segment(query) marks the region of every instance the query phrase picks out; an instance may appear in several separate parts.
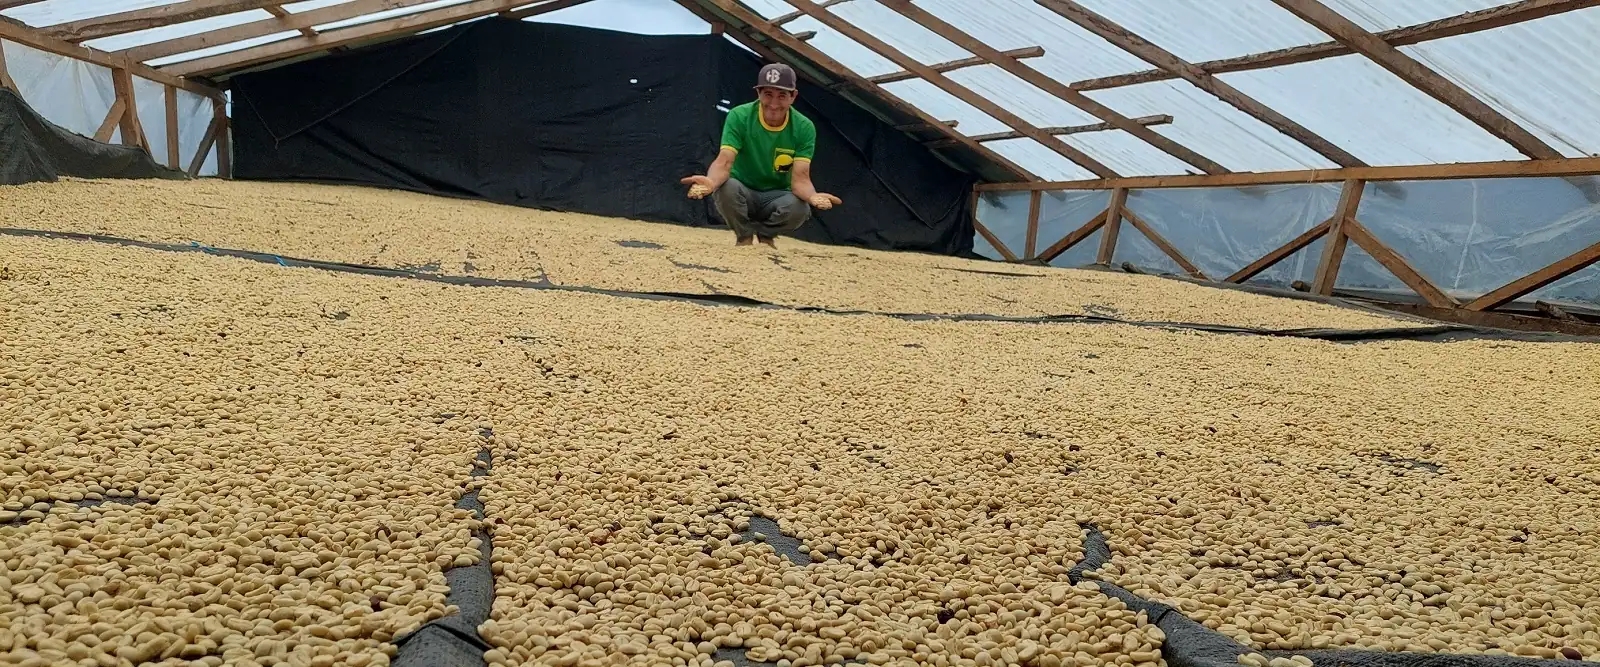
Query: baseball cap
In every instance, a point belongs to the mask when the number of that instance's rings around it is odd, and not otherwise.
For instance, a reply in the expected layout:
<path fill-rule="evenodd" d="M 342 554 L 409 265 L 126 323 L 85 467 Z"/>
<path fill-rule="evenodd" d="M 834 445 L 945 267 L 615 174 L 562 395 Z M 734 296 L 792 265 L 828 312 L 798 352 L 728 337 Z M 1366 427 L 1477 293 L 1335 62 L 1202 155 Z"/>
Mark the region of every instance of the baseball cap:
<path fill-rule="evenodd" d="M 786 64 L 780 63 L 764 65 L 759 72 L 756 88 L 769 87 L 792 91 L 796 89 L 796 74 L 793 68 Z"/>

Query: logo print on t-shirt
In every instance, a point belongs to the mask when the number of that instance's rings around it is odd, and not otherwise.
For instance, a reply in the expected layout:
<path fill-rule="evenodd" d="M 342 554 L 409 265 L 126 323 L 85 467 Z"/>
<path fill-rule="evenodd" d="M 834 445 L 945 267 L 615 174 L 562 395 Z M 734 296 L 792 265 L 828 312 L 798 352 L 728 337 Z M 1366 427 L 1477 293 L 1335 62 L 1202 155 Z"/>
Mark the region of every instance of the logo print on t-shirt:
<path fill-rule="evenodd" d="M 793 151 L 789 149 L 777 148 L 774 160 L 774 171 L 781 173 L 785 173 L 791 170 L 794 160 L 792 155 Z"/>

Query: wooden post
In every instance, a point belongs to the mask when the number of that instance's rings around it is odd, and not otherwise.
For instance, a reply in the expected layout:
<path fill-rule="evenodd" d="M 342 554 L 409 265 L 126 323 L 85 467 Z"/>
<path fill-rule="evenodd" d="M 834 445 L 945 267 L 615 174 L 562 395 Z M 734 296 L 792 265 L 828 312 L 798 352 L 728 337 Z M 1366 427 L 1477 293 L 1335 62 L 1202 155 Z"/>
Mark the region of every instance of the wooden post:
<path fill-rule="evenodd" d="M 1030 205 L 1028 217 L 1024 258 L 1032 259 L 1035 255 L 1039 220 L 1041 210 L 1042 191 L 1032 191 L 1030 199 Z"/>
<path fill-rule="evenodd" d="M 1113 191 L 1110 203 L 1108 207 L 1106 221 L 1100 247 L 1097 254 L 1096 263 L 1102 265 L 1110 265 L 1118 239 L 1125 204 L 1128 192 L 1126 188 L 1118 188 Z"/>
<path fill-rule="evenodd" d="M 225 179 L 231 178 L 231 119 L 227 116 L 225 103 L 218 99 L 214 104 L 214 120 L 218 128 L 216 143 L 217 153 L 217 177 Z"/>
<path fill-rule="evenodd" d="M 0 88 L 8 89 L 18 93 L 20 96 L 20 91 L 15 82 L 9 74 L 6 62 L 4 48 L 4 43 L 0 41 Z"/>
<path fill-rule="evenodd" d="M 1348 180 L 1344 184 L 1337 210 L 1331 220 L 1326 243 L 1313 285 L 1313 292 L 1324 296 L 1331 295 L 1348 240 L 1345 224 L 1347 220 L 1353 217 L 1359 205 L 1364 187 L 1364 180 Z"/>
<path fill-rule="evenodd" d="M 173 86 L 164 86 L 165 98 L 166 126 L 168 165 L 175 170 L 181 168 L 178 109 L 178 89 Z"/>
<path fill-rule="evenodd" d="M 123 101 L 124 109 L 119 122 L 122 144 L 141 147 L 153 156 L 153 152 L 143 131 L 138 115 L 133 81 L 130 71 L 124 68 L 113 68 L 113 76 L 114 92 L 118 100 Z"/>

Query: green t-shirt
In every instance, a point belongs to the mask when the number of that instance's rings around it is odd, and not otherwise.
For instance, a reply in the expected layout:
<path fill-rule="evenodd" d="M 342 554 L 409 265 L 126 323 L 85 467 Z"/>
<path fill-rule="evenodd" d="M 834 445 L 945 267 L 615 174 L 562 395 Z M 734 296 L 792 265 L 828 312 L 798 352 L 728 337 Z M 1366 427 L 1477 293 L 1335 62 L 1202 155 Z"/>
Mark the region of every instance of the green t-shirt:
<path fill-rule="evenodd" d="M 725 120 L 721 142 L 722 147 L 731 148 L 737 152 L 730 175 L 751 189 L 759 191 L 788 190 L 791 186 L 791 172 L 794 161 L 811 160 L 815 152 L 816 130 L 813 122 L 792 107 L 788 119 L 781 127 L 774 128 L 766 125 L 758 102 L 753 101 L 730 109 Z"/>

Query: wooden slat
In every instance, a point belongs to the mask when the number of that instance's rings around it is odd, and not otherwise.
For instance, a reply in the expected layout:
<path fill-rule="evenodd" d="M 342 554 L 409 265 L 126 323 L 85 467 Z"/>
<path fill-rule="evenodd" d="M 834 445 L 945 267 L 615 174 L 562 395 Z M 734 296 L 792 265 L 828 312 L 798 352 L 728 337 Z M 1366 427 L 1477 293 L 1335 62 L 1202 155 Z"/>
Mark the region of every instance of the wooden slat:
<path fill-rule="evenodd" d="M 1284 245 L 1270 252 L 1266 255 L 1224 279 L 1224 282 L 1235 283 L 1242 283 L 1246 281 L 1302 249 L 1328 233 L 1332 225 L 1331 220 L 1318 224 Z"/>
<path fill-rule="evenodd" d="M 975 230 L 999 252 L 1006 261 L 1015 261 L 1019 258 L 1003 243 L 984 225 L 975 218 L 973 222 Z"/>
<path fill-rule="evenodd" d="M 1024 257 L 1031 258 L 1035 256 L 1039 220 L 1042 202 L 1042 191 L 1035 191 L 1031 193 L 1026 235 Z"/>
<path fill-rule="evenodd" d="M 1395 47 L 1484 31 L 1568 12 L 1600 6 L 1600 0 L 1523 0 L 1516 2 L 1378 33 L 1379 38 Z M 1329 41 L 1224 59 L 1195 63 L 1195 67 L 1211 75 L 1248 71 L 1308 62 L 1352 54 L 1354 50 L 1336 41 Z M 1178 78 L 1177 74 L 1163 68 L 1074 82 L 1070 87 L 1082 91 L 1109 89 Z"/>
<path fill-rule="evenodd" d="M 1124 210 L 1128 193 L 1127 189 L 1119 188 L 1113 191 L 1106 213 L 1106 222 L 1096 260 L 1096 264 L 1109 265 L 1113 257 L 1120 233 L 1121 223 L 1124 217 Z"/>
<path fill-rule="evenodd" d="M 1422 92 L 1451 108 L 1529 157 L 1540 159 L 1551 159 L 1563 157 L 1559 152 L 1510 119 L 1450 80 L 1403 53 L 1393 46 L 1317 0 L 1271 0 L 1276 4 L 1372 61 Z"/>
<path fill-rule="evenodd" d="M 1431 305 L 1438 307 L 1451 307 L 1458 306 L 1460 302 L 1445 293 L 1392 248 L 1378 239 L 1353 216 L 1345 220 L 1344 233 L 1354 242 Z"/>
<path fill-rule="evenodd" d="M 45 37 L 39 34 L 37 30 L 26 26 L 6 17 L 0 17 L 0 37 L 37 49 L 114 69 L 120 67 L 128 69 L 135 75 L 160 83 L 176 86 L 204 96 L 215 98 L 223 96 L 221 91 L 209 86 L 187 80 L 130 60 L 124 56 Z"/>
<path fill-rule="evenodd" d="M 1331 295 L 1348 241 L 1346 226 L 1358 210 L 1365 183 L 1359 180 L 1345 181 L 1337 208 L 1331 219 L 1326 241 L 1312 287 L 1314 293 L 1326 296 Z"/>
<path fill-rule="evenodd" d="M 878 0 L 879 4 L 885 6 L 982 59 L 1100 120 L 1130 134 L 1181 161 L 1209 174 L 1229 173 L 1228 169 L 1195 151 L 1136 122 L 1130 118 L 1015 59 L 1009 57 L 973 36 L 906 0 Z M 908 70 L 913 69 L 901 63 Z"/>
<path fill-rule="evenodd" d="M 294 15 L 281 7 L 281 5 L 273 4 L 263 8 L 277 19 L 289 19 Z M 315 30 L 308 26 L 302 26 L 297 29 L 301 34 L 308 37 L 312 37 L 317 34 Z"/>
<path fill-rule="evenodd" d="M 42 34 L 47 37 L 72 42 L 78 42 L 251 10 L 274 4 L 283 0 L 187 0 L 180 2 L 98 16 L 42 28 Z"/>
<path fill-rule="evenodd" d="M 1087 125 L 1047 127 L 1040 128 L 1049 133 L 1055 135 L 1065 135 L 1114 130 L 1118 128 L 1108 123 L 1097 123 Z M 1018 132 L 998 132 L 970 136 L 975 141 L 984 142 L 1026 138 Z M 1169 115 L 1150 115 L 1131 119 L 1138 124 L 1149 126 L 1169 124 L 1173 121 L 1173 117 Z M 931 147 L 941 147 L 947 144 L 948 140 L 941 139 L 924 143 Z"/>
<path fill-rule="evenodd" d="M 1476 311 L 1490 310 L 1506 304 L 1518 298 L 1568 276 L 1600 260 L 1600 241 L 1544 268 L 1509 283 L 1467 303 L 1464 307 L 1469 310 Z"/>
<path fill-rule="evenodd" d="M 1432 180 L 1467 178 L 1554 177 L 1592 175 L 1600 174 L 1600 157 L 1525 160 L 1404 166 L 1391 166 L 1208 175 L 1135 177 L 1115 179 L 1020 183 L 986 183 L 975 186 L 981 191 L 1058 190 L 1097 190 L 1124 187 L 1132 189 L 1211 187 L 1340 182 L 1350 180 L 1381 181 Z"/>
<path fill-rule="evenodd" d="M 776 26 L 780 26 L 805 16 L 805 12 L 795 11 L 782 15 L 771 20 L 771 25 Z M 848 0 L 824 0 L 818 5 L 824 8 L 850 1 Z"/>
<path fill-rule="evenodd" d="M 1129 53 L 1146 61 L 1157 67 L 1171 72 L 1232 106 L 1303 144 L 1336 164 L 1345 167 L 1365 166 L 1364 162 L 1303 126 L 1172 53 L 1070 0 L 1034 0 L 1039 4 Z"/>
<path fill-rule="evenodd" d="M 1070 232 L 1060 240 L 1039 254 L 1038 259 L 1047 263 L 1053 261 L 1062 254 L 1084 240 L 1095 231 L 1103 226 L 1107 219 L 1107 212 L 1103 211 L 1082 226 Z"/>
<path fill-rule="evenodd" d="M 1191 276 L 1204 280 L 1208 280 L 1206 275 L 1173 245 L 1133 211 L 1124 209 L 1123 216 L 1131 225 L 1144 235 Z"/>
<path fill-rule="evenodd" d="M 791 52 L 797 54 L 831 73 L 834 77 L 853 82 L 858 89 L 870 94 L 902 113 L 938 129 L 948 137 L 1023 180 L 1039 181 L 1037 176 L 1009 159 L 957 132 L 925 112 L 883 88 L 866 80 L 857 73 L 808 44 L 792 38 L 786 31 L 772 25 L 744 7 L 736 0 L 706 0 L 727 16 L 757 32 Z M 696 7 L 696 0 L 678 0 L 684 7 Z"/>
<path fill-rule="evenodd" d="M 386 38 L 423 31 L 491 14 L 525 3 L 527 0 L 475 0 L 467 3 L 358 25 L 320 33 L 314 37 L 299 36 L 237 51 L 172 64 L 162 67 L 164 71 L 182 75 L 209 74 L 238 69 L 269 61 L 283 59 L 329 49 L 353 42 Z"/>
<path fill-rule="evenodd" d="M 168 166 L 174 169 L 179 169 L 181 163 L 180 150 L 180 129 L 178 113 L 178 97 L 176 88 L 169 86 L 164 87 L 165 95 L 166 130 Z"/>
<path fill-rule="evenodd" d="M 97 141 L 103 143 L 109 142 L 119 125 L 127 107 L 125 100 L 118 97 L 109 110 L 105 119 L 92 137 Z"/>
<path fill-rule="evenodd" d="M 943 73 L 965 68 L 984 65 L 990 62 L 980 57 L 972 57 L 928 65 L 931 69 Z M 869 77 L 871 82 L 882 84 L 914 79 L 918 78 L 916 74 L 905 70 Z M 1044 48 L 1035 46 L 1008 50 L 1000 52 L 1012 58 L 1019 59 L 1042 57 L 1045 53 Z"/>
<path fill-rule="evenodd" d="M 937 129 L 932 125 L 920 122 L 893 126 L 895 129 L 901 131 L 927 130 Z M 942 121 L 939 124 L 952 129 L 959 127 L 959 121 L 952 120 Z"/>
<path fill-rule="evenodd" d="M 195 51 L 244 40 L 291 31 L 302 31 L 317 25 L 323 25 L 383 11 L 393 10 L 423 4 L 435 0 L 352 0 L 354 1 L 298 13 L 291 13 L 286 17 L 275 17 L 133 47 L 117 52 L 137 61 L 147 61 Z"/>
<path fill-rule="evenodd" d="M 963 85 L 952 80 L 926 66 L 885 42 L 818 6 L 809 0 L 785 0 L 791 5 L 839 33 L 905 69 L 914 72 L 938 88 L 965 102 L 1095 174 L 1107 178 L 1116 177 L 1118 173 L 1085 153 L 1046 133 L 1028 121 L 1001 107 Z"/>
<path fill-rule="evenodd" d="M 204 162 L 215 144 L 220 127 L 219 120 L 214 117 L 200 143 L 190 163 L 187 173 L 192 177 L 197 177 L 203 167 Z"/>

